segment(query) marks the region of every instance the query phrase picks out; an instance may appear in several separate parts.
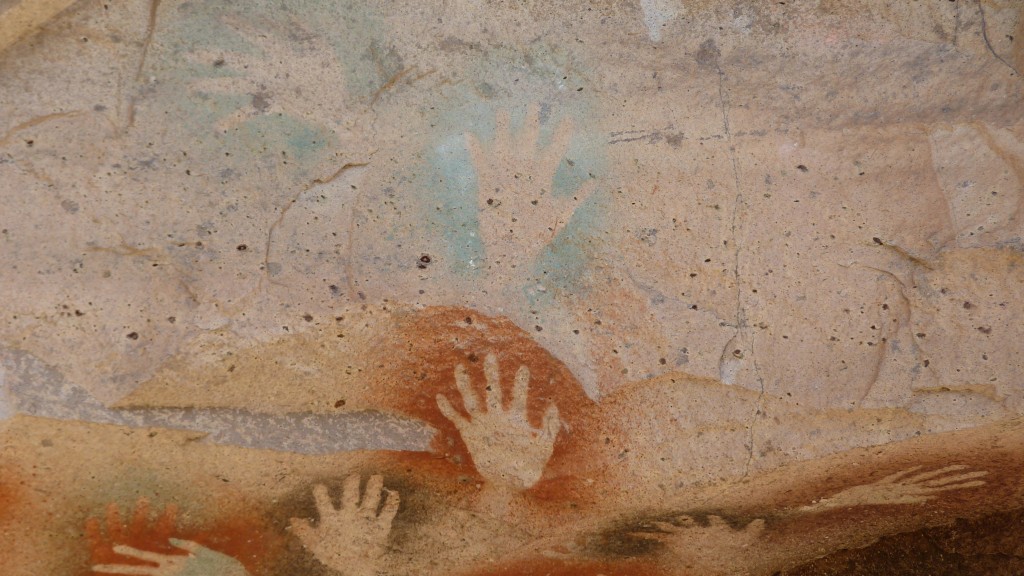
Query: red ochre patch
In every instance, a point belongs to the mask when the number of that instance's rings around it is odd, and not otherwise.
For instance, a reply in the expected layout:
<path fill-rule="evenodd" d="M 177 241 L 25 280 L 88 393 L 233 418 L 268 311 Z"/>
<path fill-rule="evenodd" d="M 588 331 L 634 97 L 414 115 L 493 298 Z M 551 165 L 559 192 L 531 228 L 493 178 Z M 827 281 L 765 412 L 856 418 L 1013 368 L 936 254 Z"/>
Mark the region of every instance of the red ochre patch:
<path fill-rule="evenodd" d="M 25 489 L 19 473 L 11 468 L 0 469 L 0 526 L 19 521 L 24 519 L 25 510 L 21 507 L 28 505 L 23 493 Z"/>
<path fill-rule="evenodd" d="M 432 447 L 436 458 L 448 463 L 447 472 L 453 476 L 476 475 L 471 458 L 454 425 L 441 414 L 436 401 L 437 394 L 444 394 L 456 409 L 464 413 L 462 399 L 455 384 L 454 369 L 461 364 L 465 367 L 473 387 L 483 399 L 485 386 L 484 361 L 488 354 L 494 354 L 498 362 L 506 407 L 510 399 L 515 374 L 520 366 L 527 366 L 530 372 L 528 403 L 528 418 L 533 427 L 540 428 L 543 413 L 552 402 L 557 406 L 563 426 L 558 435 L 551 460 L 538 487 L 565 473 L 552 467 L 561 454 L 573 451 L 583 416 L 597 405 L 585 395 L 580 384 L 564 365 L 507 318 L 487 316 L 466 308 L 436 307 L 398 317 L 395 329 L 380 344 L 375 364 L 382 369 L 382 378 L 373 384 L 377 404 L 425 421 L 438 430 Z"/>
<path fill-rule="evenodd" d="M 117 554 L 113 549 L 115 545 L 126 545 L 142 550 L 164 554 L 186 554 L 185 551 L 170 544 L 170 538 L 194 541 L 210 549 L 237 559 L 255 576 L 262 573 L 262 567 L 270 564 L 286 547 L 284 536 L 276 534 L 266 522 L 255 513 L 219 518 L 204 526 L 192 526 L 180 521 L 177 506 L 169 505 L 155 515 L 148 500 L 140 499 L 128 519 L 117 504 L 109 504 L 103 519 L 92 517 L 86 521 L 85 530 L 90 549 L 90 566 L 98 564 L 151 565 L 134 558 Z M 88 567 L 83 574 L 93 574 Z"/>

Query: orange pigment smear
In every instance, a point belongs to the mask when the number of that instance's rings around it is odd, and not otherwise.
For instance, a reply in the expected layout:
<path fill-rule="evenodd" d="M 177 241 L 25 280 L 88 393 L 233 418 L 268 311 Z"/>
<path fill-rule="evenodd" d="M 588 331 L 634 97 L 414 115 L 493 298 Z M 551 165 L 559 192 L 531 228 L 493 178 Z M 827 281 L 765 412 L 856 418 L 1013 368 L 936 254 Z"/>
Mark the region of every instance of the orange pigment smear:
<path fill-rule="evenodd" d="M 154 517 L 150 503 L 145 499 L 139 499 L 129 519 L 125 518 L 117 504 L 108 505 L 104 519 L 92 517 L 86 521 L 85 530 L 90 549 L 90 566 L 98 564 L 151 565 L 134 558 L 117 554 L 113 549 L 115 545 L 126 545 L 142 550 L 164 554 L 187 554 L 187 552 L 170 544 L 170 538 L 194 541 L 206 547 L 237 559 L 253 574 L 260 574 L 263 567 L 270 564 L 286 547 L 285 537 L 274 532 L 258 512 L 248 511 L 235 515 L 218 518 L 205 525 L 196 526 L 179 523 L 179 512 L 176 506 L 168 505 Z M 91 568 L 83 573 L 91 574 Z"/>

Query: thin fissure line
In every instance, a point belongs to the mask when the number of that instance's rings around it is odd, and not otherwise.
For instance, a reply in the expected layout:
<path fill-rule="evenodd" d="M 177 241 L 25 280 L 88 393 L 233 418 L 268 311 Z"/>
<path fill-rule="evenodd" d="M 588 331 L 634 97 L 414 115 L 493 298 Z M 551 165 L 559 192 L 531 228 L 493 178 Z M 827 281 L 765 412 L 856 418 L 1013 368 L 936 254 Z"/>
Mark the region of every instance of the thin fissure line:
<path fill-rule="evenodd" d="M 984 9 L 981 0 L 976 0 L 981 20 L 981 27 L 983 39 L 988 50 L 994 57 L 1005 65 L 1019 77 L 1020 76 L 1020 72 L 995 51 L 989 39 L 987 32 L 987 24 Z"/>

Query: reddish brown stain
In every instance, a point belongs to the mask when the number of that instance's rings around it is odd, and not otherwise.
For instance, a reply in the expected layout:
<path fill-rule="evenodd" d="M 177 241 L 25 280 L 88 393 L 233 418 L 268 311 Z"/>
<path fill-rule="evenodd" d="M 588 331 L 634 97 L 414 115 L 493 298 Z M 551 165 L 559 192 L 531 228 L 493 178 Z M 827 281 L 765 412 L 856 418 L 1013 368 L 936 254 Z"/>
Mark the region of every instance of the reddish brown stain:
<path fill-rule="evenodd" d="M 149 500 L 141 499 L 136 503 L 134 510 L 127 520 L 118 505 L 113 503 L 108 505 L 103 519 L 92 517 L 86 521 L 85 530 L 90 548 L 90 564 L 146 564 L 140 561 L 116 554 L 112 548 L 117 545 L 126 545 L 149 551 L 168 554 L 183 552 L 169 544 L 168 539 L 177 536 L 177 524 L 178 508 L 174 505 L 168 505 L 154 518 Z"/>
<path fill-rule="evenodd" d="M 568 368 L 530 337 L 530 333 L 503 317 L 492 317 L 461 307 L 438 307 L 397 315 L 395 325 L 381 341 L 374 364 L 382 374 L 370 386 L 375 395 L 370 403 L 423 420 L 438 430 L 429 459 L 410 453 L 397 455 L 398 462 L 426 475 L 453 480 L 456 484 L 472 489 L 482 479 L 476 474 L 471 458 L 455 426 L 440 413 L 435 398 L 442 393 L 461 411 L 462 402 L 453 377 L 456 365 L 464 365 L 476 391 L 482 399 L 486 382 L 483 371 L 484 358 L 490 353 L 497 355 L 506 404 L 509 398 L 516 370 L 524 364 L 531 373 L 528 407 L 530 423 L 538 428 L 543 412 L 551 402 L 557 406 L 563 424 L 541 480 L 526 493 L 538 511 L 580 513 L 601 498 L 598 492 L 605 469 L 617 465 L 623 443 L 638 449 L 637 443 L 628 440 L 637 434 L 632 425 L 636 417 L 651 411 L 661 415 L 662 390 L 668 386 L 706 386 L 708 382 L 683 375 L 679 384 L 669 382 L 668 376 L 656 381 L 641 381 L 621 389 L 598 404 L 591 400 Z"/>
<path fill-rule="evenodd" d="M 16 533 L 23 533 L 33 529 L 32 520 L 38 516 L 38 511 L 28 509 L 31 501 L 27 496 L 22 474 L 8 464 L 0 469 L 0 539 L 7 540 L 4 536 Z M 19 557 L 17 548 L 8 546 L 5 541 L 0 547 L 0 566 L 17 566 L 23 559 Z"/>
<path fill-rule="evenodd" d="M 174 538 L 193 541 L 213 550 L 237 559 L 254 575 L 265 573 L 265 569 L 285 548 L 285 537 L 274 532 L 261 514 L 251 510 L 234 510 L 205 524 L 195 525 L 182 520 L 177 507 L 171 503 L 155 514 L 151 504 L 145 499 L 140 499 L 130 514 L 125 514 L 117 504 L 109 504 L 103 518 L 92 517 L 86 521 L 85 530 L 90 549 L 90 565 L 103 564 L 146 565 L 142 561 L 117 554 L 112 549 L 117 545 L 126 545 L 143 550 L 165 554 L 186 554 L 183 550 L 170 545 L 169 539 Z M 92 574 L 88 568 L 83 574 Z"/>
<path fill-rule="evenodd" d="M 0 470 L 0 525 L 17 519 L 18 515 L 18 507 L 21 502 L 21 488 L 16 479 L 16 473 L 9 469 Z"/>
<path fill-rule="evenodd" d="M 568 561 L 549 559 L 538 559 L 489 568 L 483 570 L 469 573 L 465 576 L 660 576 L 670 574 L 648 562 L 629 560 L 610 562 L 584 561 Z"/>
<path fill-rule="evenodd" d="M 221 518 L 207 526 L 183 530 L 183 539 L 192 540 L 217 551 L 228 555 L 240 561 L 253 575 L 264 573 L 263 568 L 273 562 L 276 557 L 285 551 L 287 535 L 272 531 L 265 520 L 261 516 L 238 514 L 238 515 Z"/>
<path fill-rule="evenodd" d="M 760 509 L 770 519 L 767 537 L 772 543 L 760 559 L 775 570 L 788 569 L 801 562 L 812 562 L 793 574 L 995 574 L 1000 572 L 974 571 L 975 562 L 985 563 L 996 557 L 988 550 L 961 552 L 965 558 L 957 558 L 950 543 L 937 548 L 938 533 L 967 545 L 979 539 L 1005 547 L 985 518 L 1001 518 L 1005 510 L 1019 510 L 1024 498 L 1020 492 L 1020 479 L 1024 474 L 1024 431 L 1019 424 L 1008 426 L 1004 424 L 949 433 L 931 435 L 889 445 L 854 450 L 812 462 L 803 463 L 753 479 L 735 498 L 751 509 Z M 845 507 L 811 513 L 799 513 L 799 507 L 822 497 L 829 497 L 849 487 L 873 484 L 892 473 L 915 468 L 922 473 L 952 465 L 966 466 L 961 472 L 987 471 L 984 486 L 936 492 L 928 502 L 906 505 L 873 505 Z M 882 535 L 913 531 L 917 536 L 889 538 L 889 544 L 873 546 Z M 941 527 L 953 519 L 964 529 L 957 531 Z M 921 559 L 920 571 L 907 571 L 914 557 Z M 955 563 L 942 566 L 943 558 L 972 568 L 958 571 Z M 873 552 L 835 552 L 844 549 L 854 550 L 870 545 Z M 908 547 L 899 553 L 899 543 L 905 543 Z M 1019 511 L 1009 516 L 1019 522 Z M 831 553 L 827 560 L 813 561 Z"/>
<path fill-rule="evenodd" d="M 976 520 L 958 519 L 951 525 L 884 537 L 868 547 L 854 550 L 841 550 L 799 567 L 783 572 L 787 576 L 883 576 L 887 575 L 914 576 L 1007 576 L 1024 574 L 1024 535 L 1020 529 L 1024 524 L 1024 509 L 990 515 Z"/>
<path fill-rule="evenodd" d="M 551 466 L 575 444 L 584 414 L 595 406 L 566 367 L 507 318 L 487 316 L 466 308 L 436 307 L 398 317 L 396 329 L 381 344 L 376 364 L 384 372 L 381 380 L 373 384 L 378 404 L 423 420 L 438 430 L 433 443 L 434 456 L 447 465 L 437 470 L 449 476 L 477 476 L 471 458 L 454 425 L 443 416 L 437 406 L 436 395 L 444 394 L 458 410 L 463 407 L 453 376 L 456 365 L 464 365 L 474 387 L 482 398 L 486 384 L 483 368 L 485 355 L 494 354 L 498 360 L 506 404 L 510 398 L 515 372 L 522 365 L 528 366 L 531 375 L 528 402 L 528 418 L 534 427 L 540 427 L 543 413 L 552 402 L 557 406 L 563 425 L 556 442 L 551 462 L 536 490 L 542 490 L 541 485 L 567 472 Z"/>

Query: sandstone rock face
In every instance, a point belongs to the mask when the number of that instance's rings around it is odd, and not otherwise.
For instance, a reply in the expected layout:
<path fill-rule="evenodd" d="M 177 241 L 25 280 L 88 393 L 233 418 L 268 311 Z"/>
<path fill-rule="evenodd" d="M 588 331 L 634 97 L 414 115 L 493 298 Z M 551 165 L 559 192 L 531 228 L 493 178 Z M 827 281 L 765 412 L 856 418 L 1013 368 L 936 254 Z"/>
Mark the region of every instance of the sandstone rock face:
<path fill-rule="evenodd" d="M 0 559 L 9 574 L 818 574 L 1014 574 L 1024 562 L 1024 540 L 992 530 L 1015 523 L 1024 509 L 1024 7 L 1013 0 L 839 0 L 420 1 L 254 1 L 239 5 L 201 0 L 47 1 L 0 0 Z"/>

